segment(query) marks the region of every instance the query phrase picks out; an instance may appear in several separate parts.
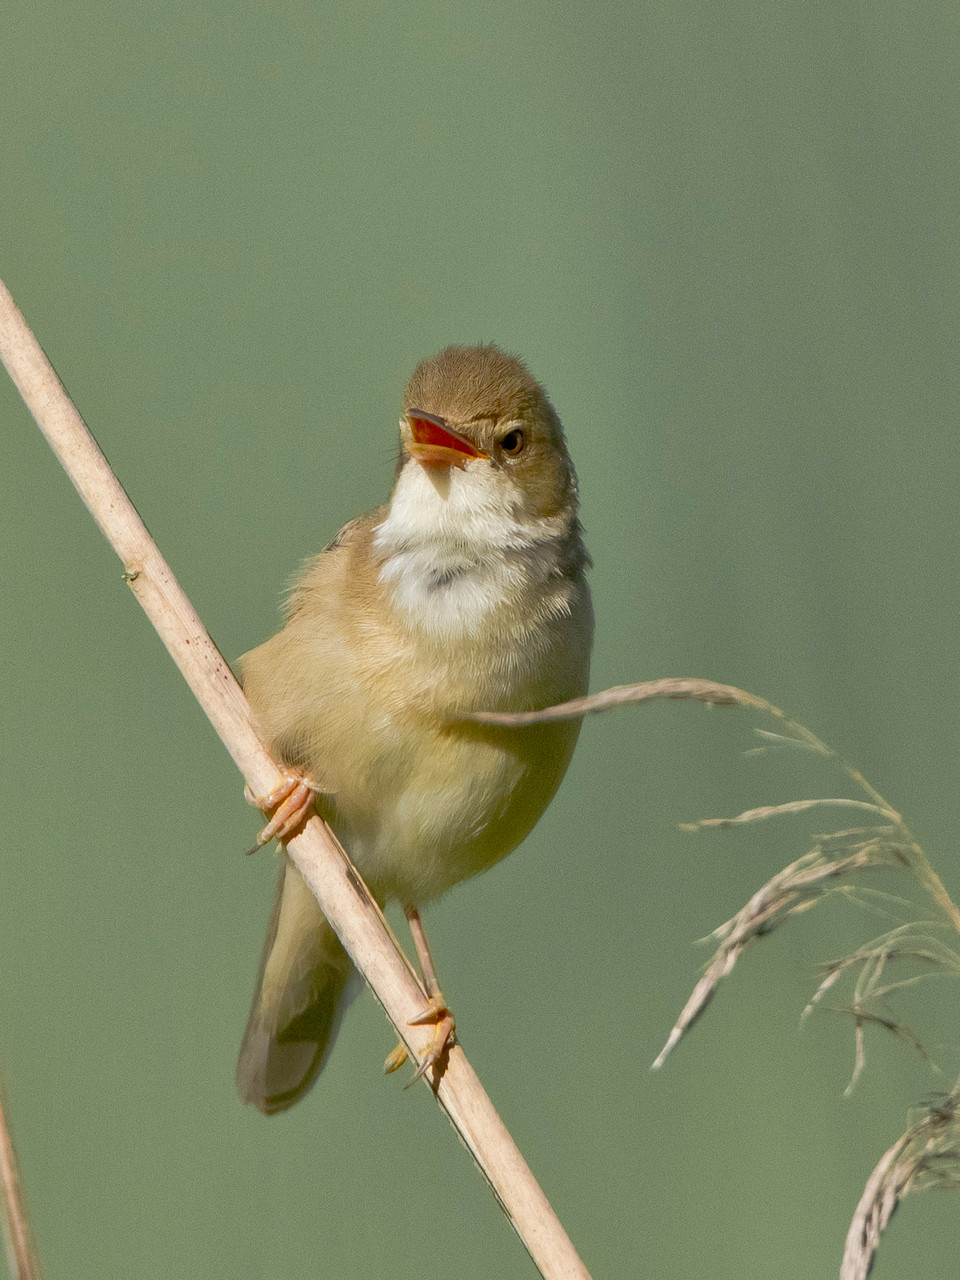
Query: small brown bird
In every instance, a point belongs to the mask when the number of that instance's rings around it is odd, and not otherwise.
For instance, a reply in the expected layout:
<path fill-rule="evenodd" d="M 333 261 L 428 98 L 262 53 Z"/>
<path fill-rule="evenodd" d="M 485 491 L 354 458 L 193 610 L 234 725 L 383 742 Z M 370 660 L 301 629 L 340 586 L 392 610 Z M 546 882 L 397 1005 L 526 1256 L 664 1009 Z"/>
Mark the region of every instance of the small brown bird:
<path fill-rule="evenodd" d="M 418 1075 L 438 1061 L 454 1026 L 437 984 L 417 908 L 498 862 L 518 845 L 537 822 L 564 775 L 579 732 L 578 720 L 517 728 L 492 727 L 458 720 L 465 711 L 535 709 L 580 696 L 587 687 L 593 620 L 577 506 L 577 483 L 559 419 L 542 389 L 522 363 L 493 346 L 451 347 L 418 365 L 404 393 L 400 456 L 390 505 L 347 524 L 328 548 L 307 564 L 287 603 L 284 629 L 242 659 L 243 687 L 269 745 L 291 774 L 290 784 L 256 803 L 275 816 L 260 838 L 286 837 L 315 806 L 335 832 L 378 901 L 399 900 L 410 921 L 432 1007 L 420 1021 L 436 1023 L 435 1038 Z M 269 1114 L 288 1108 L 310 1088 L 332 1045 L 354 968 L 292 862 L 285 857 L 237 1071 L 239 1095 Z M 401 1047 L 387 1062 L 391 1070 L 406 1058 Z"/>

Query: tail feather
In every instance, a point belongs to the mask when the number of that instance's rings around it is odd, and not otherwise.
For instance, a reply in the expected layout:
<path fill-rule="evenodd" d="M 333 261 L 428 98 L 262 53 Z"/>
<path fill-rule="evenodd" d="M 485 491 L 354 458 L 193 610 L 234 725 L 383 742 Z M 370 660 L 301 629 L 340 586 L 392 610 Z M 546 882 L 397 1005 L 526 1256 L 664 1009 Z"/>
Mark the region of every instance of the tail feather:
<path fill-rule="evenodd" d="M 289 1108 L 309 1090 L 332 1048 L 345 1009 L 353 993 L 347 986 L 359 987 L 359 978 L 350 960 L 293 863 L 286 857 L 278 882 L 276 899 L 264 946 L 257 984 L 238 1060 L 237 1085 L 240 1097 L 269 1115 Z"/>

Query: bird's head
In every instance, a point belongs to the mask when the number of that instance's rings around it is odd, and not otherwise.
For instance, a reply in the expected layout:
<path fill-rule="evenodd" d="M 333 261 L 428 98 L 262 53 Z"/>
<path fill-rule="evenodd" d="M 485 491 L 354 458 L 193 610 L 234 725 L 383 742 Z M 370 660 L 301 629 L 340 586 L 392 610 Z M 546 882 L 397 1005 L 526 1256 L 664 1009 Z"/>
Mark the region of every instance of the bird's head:
<path fill-rule="evenodd" d="M 533 520 L 574 514 L 576 507 L 576 478 L 559 420 L 543 389 L 520 361 L 492 345 L 449 347 L 417 365 L 404 393 L 398 475 L 411 466 L 426 473 L 440 492 L 447 492 L 452 482 L 473 488 L 472 479 L 483 491 L 498 490 Z M 457 470 L 465 473 L 462 479 L 451 474 Z"/>

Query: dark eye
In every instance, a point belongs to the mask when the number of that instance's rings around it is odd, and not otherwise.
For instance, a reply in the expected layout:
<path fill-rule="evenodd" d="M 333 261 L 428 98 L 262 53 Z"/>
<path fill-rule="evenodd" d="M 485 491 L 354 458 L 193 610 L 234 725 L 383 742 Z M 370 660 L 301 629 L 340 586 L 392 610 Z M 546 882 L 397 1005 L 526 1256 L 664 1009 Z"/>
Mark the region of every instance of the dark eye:
<path fill-rule="evenodd" d="M 502 451 L 510 456 L 516 456 L 523 450 L 524 444 L 524 436 L 522 431 L 516 429 L 511 431 L 503 437 L 500 443 Z"/>

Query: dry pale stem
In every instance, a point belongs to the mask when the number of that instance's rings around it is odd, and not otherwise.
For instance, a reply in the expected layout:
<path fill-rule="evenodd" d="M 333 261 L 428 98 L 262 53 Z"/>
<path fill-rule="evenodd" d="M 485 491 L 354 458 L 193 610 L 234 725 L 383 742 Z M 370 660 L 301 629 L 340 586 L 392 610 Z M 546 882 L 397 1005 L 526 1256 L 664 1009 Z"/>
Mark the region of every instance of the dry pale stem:
<path fill-rule="evenodd" d="M 7 1119 L 5 1098 L 0 1087 L 0 1191 L 2 1195 L 4 1236 L 11 1273 L 18 1280 L 40 1280 L 41 1273 L 28 1218 L 16 1154 Z"/>
<path fill-rule="evenodd" d="M 658 700 L 693 700 L 719 706 L 741 705 L 767 711 L 780 716 L 784 715 L 766 701 L 738 688 L 699 678 L 667 678 L 635 684 L 615 687 L 547 708 L 516 713 L 476 711 L 463 716 L 463 720 L 494 725 L 521 726 L 575 718 L 607 711 L 622 706 Z"/>
<path fill-rule="evenodd" d="M 242 692 L 78 413 L 5 287 L 0 283 L 0 355 L 37 422 L 90 511 L 124 563 L 124 575 L 255 795 L 274 790 L 283 778 L 258 737 Z M 409 1025 L 424 1005 L 425 995 L 360 878 L 329 829 L 315 816 L 287 848 L 324 912 L 413 1056 L 419 1059 L 432 1038 L 432 1028 Z M 459 1047 L 454 1047 L 435 1094 L 480 1168 L 541 1273 L 550 1280 L 589 1280 L 588 1272 Z"/>

